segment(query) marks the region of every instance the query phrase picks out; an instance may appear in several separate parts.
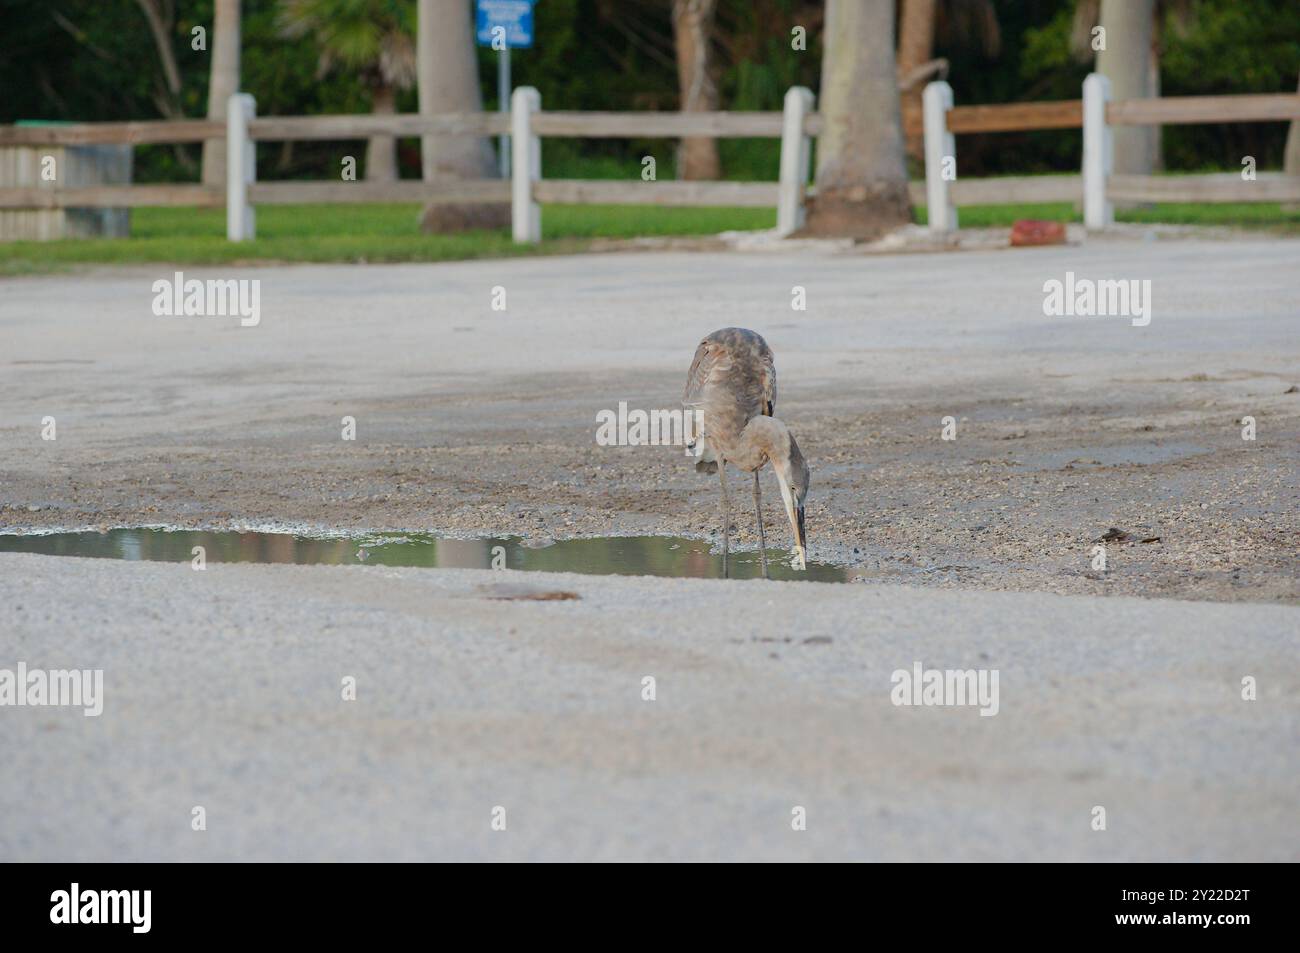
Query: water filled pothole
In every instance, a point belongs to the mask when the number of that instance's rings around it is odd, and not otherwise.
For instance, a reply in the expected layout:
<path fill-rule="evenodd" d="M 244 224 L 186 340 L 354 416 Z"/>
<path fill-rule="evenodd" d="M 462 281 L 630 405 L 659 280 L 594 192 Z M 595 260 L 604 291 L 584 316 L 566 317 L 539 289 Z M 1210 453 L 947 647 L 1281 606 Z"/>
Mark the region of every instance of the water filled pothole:
<path fill-rule="evenodd" d="M 305 537 L 283 532 L 196 531 L 141 528 L 25 535 L 0 534 L 0 552 L 21 552 L 53 555 L 172 562 L 191 562 L 195 546 L 202 546 L 207 563 L 266 563 L 481 568 L 505 568 L 517 570 L 676 577 L 721 578 L 723 557 L 702 540 L 660 536 L 584 538 L 540 543 L 515 537 L 471 539 L 451 539 L 421 534 L 370 534 L 352 537 Z M 809 561 L 806 571 L 791 570 L 788 551 L 768 550 L 771 579 L 845 583 L 852 577 L 851 569 Z M 728 564 L 730 578 L 758 578 L 762 573 L 757 551 L 733 553 Z"/>

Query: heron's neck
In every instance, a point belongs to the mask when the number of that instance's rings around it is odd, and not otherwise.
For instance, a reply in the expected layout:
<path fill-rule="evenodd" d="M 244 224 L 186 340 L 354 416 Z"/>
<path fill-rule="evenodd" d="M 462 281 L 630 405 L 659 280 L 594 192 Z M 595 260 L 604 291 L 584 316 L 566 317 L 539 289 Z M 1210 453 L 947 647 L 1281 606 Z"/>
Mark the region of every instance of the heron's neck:
<path fill-rule="evenodd" d="M 766 460 L 785 460 L 789 454 L 789 436 L 787 427 L 778 419 L 766 416 L 757 416 L 750 420 L 736 442 L 725 454 L 726 461 L 743 470 L 750 471 L 759 469 Z"/>

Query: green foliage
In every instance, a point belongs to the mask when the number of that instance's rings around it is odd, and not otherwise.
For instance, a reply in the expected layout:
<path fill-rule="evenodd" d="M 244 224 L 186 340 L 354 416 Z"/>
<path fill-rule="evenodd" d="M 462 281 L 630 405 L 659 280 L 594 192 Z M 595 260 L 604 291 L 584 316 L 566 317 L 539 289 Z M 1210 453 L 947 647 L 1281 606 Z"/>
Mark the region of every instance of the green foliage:
<path fill-rule="evenodd" d="M 0 88 L 23 91 L 23 95 L 0 97 L 0 124 L 23 119 L 98 121 L 162 118 L 159 102 L 165 88 L 160 59 L 146 20 L 135 0 L 7 0 L 0 35 Z M 357 76 L 342 72 L 318 79 L 319 50 L 310 36 L 290 41 L 282 35 L 278 23 L 280 0 L 243 0 L 242 87 L 255 95 L 260 115 L 364 112 L 369 109 L 369 93 Z M 181 79 L 179 106 L 184 116 L 199 117 L 206 114 L 210 64 L 213 0 L 195 0 L 178 5 L 170 43 Z M 137 148 L 134 180 L 139 182 L 193 180 L 197 177 L 198 146 Z M 321 176 L 337 162 L 334 144 L 291 144 L 259 168 L 264 178 Z M 202 26 L 209 32 L 207 50 L 192 49 L 192 28 Z M 399 100 L 401 108 L 414 107 L 414 93 L 409 101 Z"/>
<path fill-rule="evenodd" d="M 1300 74 L 1300 7 L 1295 0 L 1236 0 L 1232 3 L 1200 1 L 1194 4 L 1194 24 L 1184 35 L 1166 23 L 1161 68 L 1162 95 L 1203 95 L 1266 92 L 1295 92 Z M 1254 155 L 1260 169 L 1280 168 L 1287 128 L 1285 123 L 1252 123 L 1167 127 L 1163 134 L 1166 166 L 1171 169 L 1200 170 L 1239 169 L 1242 156 Z"/>
<path fill-rule="evenodd" d="M 277 21 L 281 35 L 290 38 L 310 38 L 321 50 L 319 76 L 336 69 L 351 71 L 369 84 L 381 77 L 386 84 L 402 88 L 413 87 L 415 80 L 415 57 L 414 40 L 417 20 L 415 0 L 282 0 Z"/>
<path fill-rule="evenodd" d="M 1295 0 L 1192 0 L 1186 18 L 1167 13 L 1161 18 L 1161 94 L 1167 96 L 1295 92 L 1300 74 L 1300 11 Z M 1169 170 L 1239 170 L 1242 155 L 1254 155 L 1261 169 L 1280 167 L 1287 126 L 1279 122 L 1164 127 L 1162 137 L 1165 165 Z M 1022 48 L 1019 78 L 1026 92 L 1012 99 L 1078 99 L 1082 82 L 1092 64 L 1075 60 L 1069 52 L 1069 37 L 1075 2 L 1061 6 L 1045 21 L 1025 28 L 1017 45 Z M 1078 141 L 1061 138 L 1053 145 L 1044 139 L 1036 149 L 1016 150 L 1016 161 L 1034 151 L 1056 148 L 1058 154 L 1051 156 L 1051 167 L 1064 169 L 1067 157 L 1078 157 Z M 961 94 L 961 78 L 953 81 L 958 100 L 964 102 Z"/>
<path fill-rule="evenodd" d="M 182 81 L 178 95 L 168 92 L 152 35 L 136 0 L 5 0 L 0 45 L 0 124 L 22 119 L 90 121 L 159 118 L 166 107 L 192 117 L 205 115 L 211 52 L 191 49 L 191 28 L 212 26 L 213 0 L 178 2 L 169 40 Z M 512 53 L 514 84 L 537 86 L 547 109 L 636 110 L 676 108 L 678 98 L 669 0 L 538 0 L 535 48 Z M 298 0 L 305 16 L 334 26 L 291 38 L 284 34 L 285 0 L 243 0 L 242 86 L 256 97 L 262 116 L 368 112 L 371 100 L 367 74 L 384 30 L 413 31 L 413 0 Z M 1168 19 L 1162 31 L 1162 84 L 1167 95 L 1294 91 L 1300 68 L 1300 24 L 1296 0 L 1193 0 L 1185 31 Z M 1076 0 L 992 0 L 1003 42 L 996 58 L 963 29 L 945 29 L 934 55 L 946 58 L 958 104 L 1077 98 L 1089 65 L 1071 58 L 1068 39 Z M 716 80 L 723 109 L 777 110 L 789 85 L 819 86 L 821 0 L 719 0 L 714 51 Z M 1163 133 L 1169 169 L 1239 169 L 1241 155 L 1255 155 L 1262 169 L 1278 166 L 1286 123 L 1169 126 Z M 958 152 L 962 176 L 1077 170 L 1081 145 L 1077 131 L 962 136 Z M 578 178 L 639 174 L 641 155 L 655 155 L 661 180 L 672 176 L 674 143 L 661 140 L 548 140 L 545 146 L 546 173 Z M 333 177 L 340 154 L 360 152 L 361 143 L 292 143 L 261 148 L 259 173 L 264 179 Z M 779 147 L 774 140 L 721 140 L 719 147 L 725 178 L 756 180 L 775 177 Z M 198 151 L 191 146 L 137 148 L 136 181 L 194 180 Z M 478 48 L 485 108 L 496 108 L 496 52 Z M 405 175 L 418 174 L 418 145 L 403 141 L 398 154 Z M 956 22 L 970 0 L 941 0 L 941 9 Z M 807 29 L 808 50 L 791 50 L 791 28 Z M 411 89 L 399 94 L 398 109 L 413 112 L 417 94 Z M 321 76 L 322 39 L 326 58 L 337 66 Z"/>

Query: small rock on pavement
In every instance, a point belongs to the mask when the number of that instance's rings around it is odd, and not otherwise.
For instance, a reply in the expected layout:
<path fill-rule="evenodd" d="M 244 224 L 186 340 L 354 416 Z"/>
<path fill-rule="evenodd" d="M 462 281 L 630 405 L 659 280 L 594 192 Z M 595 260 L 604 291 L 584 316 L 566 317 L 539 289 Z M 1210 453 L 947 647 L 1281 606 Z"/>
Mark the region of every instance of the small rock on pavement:
<path fill-rule="evenodd" d="M 1052 221 L 1034 220 L 1018 220 L 1013 223 L 1010 242 L 1012 246 L 1035 246 L 1061 244 L 1066 243 L 1066 231 L 1064 223 Z"/>

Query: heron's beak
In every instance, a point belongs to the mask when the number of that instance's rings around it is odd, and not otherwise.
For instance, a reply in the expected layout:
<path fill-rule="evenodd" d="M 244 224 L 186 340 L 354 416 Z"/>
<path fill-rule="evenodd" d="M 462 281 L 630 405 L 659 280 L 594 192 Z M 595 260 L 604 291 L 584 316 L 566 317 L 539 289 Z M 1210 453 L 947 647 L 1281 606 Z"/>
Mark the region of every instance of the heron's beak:
<path fill-rule="evenodd" d="M 801 504 L 790 503 L 787 507 L 794 538 L 794 547 L 792 563 L 792 568 L 806 571 L 805 507 Z"/>

